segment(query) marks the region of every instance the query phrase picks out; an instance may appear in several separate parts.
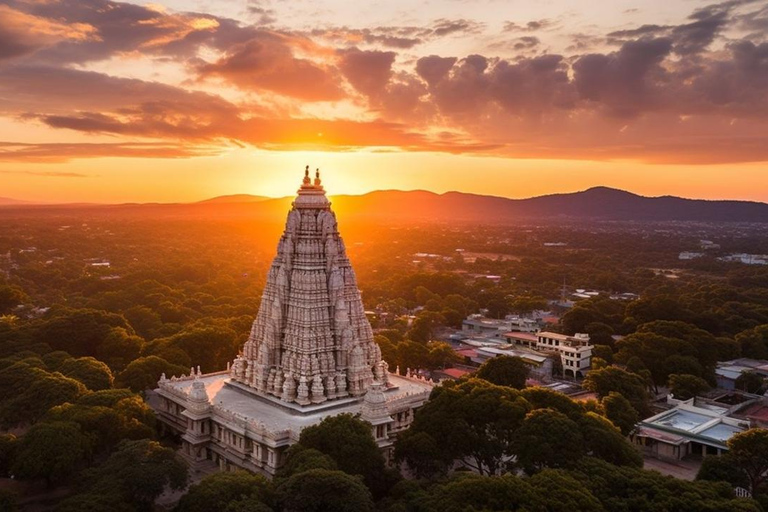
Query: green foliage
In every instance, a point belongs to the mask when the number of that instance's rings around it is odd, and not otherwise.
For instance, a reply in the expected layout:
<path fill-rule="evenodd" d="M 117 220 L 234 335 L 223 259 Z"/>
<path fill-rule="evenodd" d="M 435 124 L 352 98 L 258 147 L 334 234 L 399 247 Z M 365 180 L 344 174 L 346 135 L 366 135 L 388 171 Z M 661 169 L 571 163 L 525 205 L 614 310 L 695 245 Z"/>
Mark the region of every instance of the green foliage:
<path fill-rule="evenodd" d="M 639 418 L 638 412 L 624 396 L 616 392 L 611 392 L 602 398 L 601 403 L 602 408 L 607 419 L 611 421 L 621 432 L 625 436 L 629 435 L 634 430 Z"/>
<path fill-rule="evenodd" d="M 168 378 L 188 373 L 190 369 L 183 367 L 174 365 L 163 359 L 156 356 L 149 356 L 137 359 L 131 362 L 117 377 L 115 383 L 119 387 L 126 387 L 135 392 L 141 392 L 148 389 L 154 389 L 161 375 L 165 373 Z"/>
<path fill-rule="evenodd" d="M 371 512 L 375 510 L 370 492 L 359 478 L 341 471 L 334 471 L 323 469 L 315 469 L 296 474 L 281 483 L 277 489 L 279 507 L 284 512 Z"/>
<path fill-rule="evenodd" d="M 619 466 L 629 466 L 639 468 L 643 467 L 643 459 L 640 453 L 634 446 L 627 442 L 625 435 L 609 420 L 593 412 L 588 412 L 578 421 L 584 443 L 584 447 L 587 454 Z"/>
<path fill-rule="evenodd" d="M 571 474 L 579 480 L 587 491 L 591 492 L 602 504 L 605 511 L 630 512 L 717 512 L 722 511 L 747 512 L 757 512 L 761 509 L 754 501 L 736 499 L 730 486 L 726 484 L 714 484 L 710 482 L 691 482 L 662 475 L 658 472 L 626 467 L 619 467 L 591 457 L 584 457 Z"/>
<path fill-rule="evenodd" d="M 81 467 L 90 456 L 91 448 L 91 443 L 78 424 L 71 422 L 57 422 L 41 422 L 31 427 L 21 439 L 16 452 L 16 459 L 12 469 L 13 473 L 21 478 L 44 478 L 48 483 L 60 481 L 72 476 L 77 469 Z"/>
<path fill-rule="evenodd" d="M 83 357 L 76 359 L 70 359 L 63 361 L 58 370 L 61 374 L 79 381 L 92 391 L 99 391 L 111 388 L 114 380 L 111 370 L 106 364 L 92 357 Z"/>
<path fill-rule="evenodd" d="M 765 381 L 762 376 L 754 372 L 746 371 L 741 374 L 735 381 L 735 388 L 750 393 L 759 393 L 763 388 Z"/>
<path fill-rule="evenodd" d="M 703 459 L 702 464 L 696 476 L 696 480 L 711 481 L 724 481 L 735 487 L 740 487 L 748 490 L 750 484 L 749 477 L 731 456 L 727 452 L 719 456 L 708 456 Z"/>
<path fill-rule="evenodd" d="M 79 381 L 65 377 L 59 373 L 50 374 L 40 369 L 14 365 L 0 373 L 7 372 L 6 377 L 17 375 L 19 379 L 16 384 L 8 388 L 18 388 L 23 385 L 23 389 L 18 389 L 17 393 L 9 395 L 0 400 L 0 425 L 11 426 L 34 422 L 43 416 L 51 407 L 68 402 L 74 402 L 88 390 Z M 1 382 L 4 376 L 0 376 Z"/>
<path fill-rule="evenodd" d="M 4 315 L 11 312 L 16 306 L 23 304 L 29 300 L 29 298 L 19 286 L 0 284 L 0 315 Z"/>
<path fill-rule="evenodd" d="M 497 356 L 487 361 L 479 368 L 475 374 L 477 378 L 484 379 L 493 384 L 511 387 L 517 389 L 521 389 L 525 388 L 529 372 L 529 368 L 521 358 L 509 356 Z"/>
<path fill-rule="evenodd" d="M 545 468 L 557 468 L 571 465 L 584 455 L 584 440 L 577 423 L 564 414 L 551 409 L 537 409 L 530 412 L 514 435 L 512 450 L 517 456 L 517 462 L 527 473 L 531 474 Z"/>
<path fill-rule="evenodd" d="M 470 379 L 465 381 L 449 382 L 435 388 L 429 400 L 418 412 L 410 429 L 403 433 L 396 446 L 395 455 L 397 459 L 406 461 L 409 466 L 423 470 L 431 465 L 439 466 L 444 471 L 456 461 L 462 461 L 478 472 L 494 474 L 502 467 L 505 455 L 511 452 L 512 433 L 519 427 L 531 407 L 516 389 L 491 384 L 481 379 Z M 440 446 L 439 457 L 430 461 L 423 458 L 434 456 L 430 447 Z M 431 439 L 423 437 L 416 443 L 412 437 L 421 433 Z M 425 442 L 426 449 L 419 448 L 419 442 Z"/>
<path fill-rule="evenodd" d="M 229 510 L 228 506 L 233 506 L 232 510 L 236 510 L 247 500 L 267 506 L 271 504 L 274 498 L 270 483 L 264 477 L 243 471 L 216 473 L 206 477 L 197 484 L 191 486 L 189 490 L 180 500 L 175 510 L 177 512 L 204 512 Z"/>
<path fill-rule="evenodd" d="M 749 482 L 749 490 L 755 495 L 768 476 L 768 429 L 754 428 L 735 435 L 728 440 L 727 444 L 729 449 L 728 456 L 735 466 L 745 473 Z"/>
<path fill-rule="evenodd" d="M 627 399 L 641 416 L 646 416 L 648 412 L 648 396 L 644 380 L 636 374 L 621 369 L 616 367 L 607 367 L 597 370 L 590 371 L 587 375 L 583 383 L 584 388 L 597 393 L 598 397 L 601 399 L 616 391 Z"/>
<path fill-rule="evenodd" d="M 688 400 L 697 396 L 710 389 L 709 384 L 703 379 L 695 375 L 679 374 L 672 374 L 669 378 L 668 386 L 673 396 L 680 400 Z"/>
<path fill-rule="evenodd" d="M 325 418 L 320 424 L 305 428 L 301 433 L 299 443 L 303 448 L 316 450 L 330 457 L 336 464 L 338 469 L 352 475 L 360 475 L 368 487 L 378 496 L 384 495 L 389 484 L 387 475 L 385 471 L 385 462 L 380 450 L 373 438 L 370 424 L 366 423 L 348 413 Z"/>
<path fill-rule="evenodd" d="M 93 309 L 78 309 L 60 308 L 40 326 L 36 339 L 49 345 L 55 350 L 63 350 L 77 357 L 95 355 L 109 338 L 113 327 L 120 327 L 133 334 L 132 329 L 123 316 Z"/>
<path fill-rule="evenodd" d="M 299 443 L 290 447 L 285 454 L 285 464 L 279 469 L 277 477 L 286 478 L 311 469 L 321 469 L 334 470 L 338 469 L 337 465 L 334 459 L 318 450 L 311 448 L 307 448 Z"/>

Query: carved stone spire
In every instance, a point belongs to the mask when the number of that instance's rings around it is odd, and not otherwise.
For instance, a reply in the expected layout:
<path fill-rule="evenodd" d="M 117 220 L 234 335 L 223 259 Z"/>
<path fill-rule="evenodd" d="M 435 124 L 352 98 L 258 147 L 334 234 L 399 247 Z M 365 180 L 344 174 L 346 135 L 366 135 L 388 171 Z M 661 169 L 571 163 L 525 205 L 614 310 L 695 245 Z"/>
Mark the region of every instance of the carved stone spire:
<path fill-rule="evenodd" d="M 243 351 L 232 367 L 231 377 L 259 393 L 272 395 L 286 401 L 303 405 L 365 394 L 375 377 L 380 382 L 386 383 L 382 370 L 380 352 L 365 314 L 356 280 L 339 233 L 335 216 L 321 183 L 319 168 L 312 183 L 307 165 L 302 184 L 288 216 L 284 233 L 278 245 L 278 252 L 269 271 L 259 311 Z"/>

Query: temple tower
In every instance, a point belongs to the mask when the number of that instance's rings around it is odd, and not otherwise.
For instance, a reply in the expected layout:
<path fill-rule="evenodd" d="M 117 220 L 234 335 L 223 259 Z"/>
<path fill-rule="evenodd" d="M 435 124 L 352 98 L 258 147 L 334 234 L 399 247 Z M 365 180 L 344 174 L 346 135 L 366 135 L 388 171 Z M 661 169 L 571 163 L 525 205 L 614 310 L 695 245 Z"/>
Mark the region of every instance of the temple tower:
<path fill-rule="evenodd" d="M 386 387 L 388 374 L 365 313 L 354 272 L 347 257 L 343 240 L 339 235 L 336 218 L 321 182 L 319 169 L 313 181 L 307 166 L 301 187 L 288 215 L 284 232 L 278 244 L 277 253 L 269 271 L 258 314 L 242 353 L 232 365 L 231 375 L 234 380 L 263 395 L 270 395 L 287 402 L 304 406 L 351 396 L 359 397 L 365 394 L 374 381 Z"/>

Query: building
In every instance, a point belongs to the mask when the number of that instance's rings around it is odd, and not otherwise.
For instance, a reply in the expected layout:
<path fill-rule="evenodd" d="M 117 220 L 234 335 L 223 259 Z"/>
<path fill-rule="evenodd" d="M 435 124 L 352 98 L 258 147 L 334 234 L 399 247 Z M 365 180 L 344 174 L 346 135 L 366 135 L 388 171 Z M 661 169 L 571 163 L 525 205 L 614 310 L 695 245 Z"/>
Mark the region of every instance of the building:
<path fill-rule="evenodd" d="M 462 335 L 502 338 L 504 333 L 511 331 L 532 332 L 536 332 L 540 330 L 540 321 L 534 318 L 528 318 L 515 315 L 508 315 L 503 319 L 494 319 L 485 317 L 479 314 L 471 314 L 462 323 Z"/>
<path fill-rule="evenodd" d="M 372 425 L 372 434 L 386 458 L 390 458 L 394 436 L 411 424 L 415 410 L 427 400 L 432 388 L 431 383 L 408 372 L 406 377 L 390 374 L 373 337 L 344 245 L 318 173 L 313 183 L 307 167 L 303 183 L 294 202 L 269 273 L 258 313 L 242 352 L 228 370 L 204 375 L 193 369 L 188 376 L 161 378 L 150 402 L 163 426 L 181 437 L 183 455 L 195 468 L 228 470 L 240 468 L 272 477 L 283 463 L 285 449 L 298 440 L 302 429 L 320 422 L 326 417 L 343 413 L 359 414 Z"/>
<path fill-rule="evenodd" d="M 720 260 L 726 262 L 736 262 L 748 265 L 768 265 L 768 255 L 760 254 L 753 254 L 739 253 L 737 254 L 732 254 L 718 258 Z"/>
<path fill-rule="evenodd" d="M 736 389 L 736 381 L 742 374 L 752 372 L 764 378 L 768 378 L 768 360 L 759 360 L 747 358 L 740 358 L 734 360 L 718 362 L 715 372 L 717 387 L 721 389 L 730 390 Z"/>
<path fill-rule="evenodd" d="M 728 450 L 726 442 L 735 435 L 759 424 L 760 418 L 764 418 L 766 412 L 761 403 L 762 398 L 754 395 L 737 395 L 726 394 L 715 398 L 696 397 L 686 401 L 674 399 L 670 394 L 667 399 L 670 409 L 639 422 L 631 437 L 634 443 L 640 446 L 647 455 L 661 459 L 672 460 L 680 460 L 689 456 L 698 457 L 709 455 L 719 455 Z"/>
<path fill-rule="evenodd" d="M 573 377 L 583 377 L 591 366 L 592 346 L 590 343 L 590 338 L 588 334 L 578 333 L 572 336 L 551 332 L 538 332 L 537 339 L 536 349 L 540 351 L 552 351 L 560 353 L 563 372 L 564 375 L 569 375 Z"/>

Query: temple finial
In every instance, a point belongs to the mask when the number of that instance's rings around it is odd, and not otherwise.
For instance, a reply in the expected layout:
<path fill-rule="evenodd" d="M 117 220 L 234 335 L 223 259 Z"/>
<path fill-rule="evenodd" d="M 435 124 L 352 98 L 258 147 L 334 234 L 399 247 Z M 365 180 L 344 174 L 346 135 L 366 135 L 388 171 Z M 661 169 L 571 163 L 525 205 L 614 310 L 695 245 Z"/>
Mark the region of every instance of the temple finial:
<path fill-rule="evenodd" d="M 319 168 L 316 168 L 316 172 L 314 184 L 316 186 L 320 186 L 321 184 L 320 173 Z"/>
<path fill-rule="evenodd" d="M 306 165 L 305 170 L 305 175 L 303 180 L 303 184 L 306 186 L 310 185 L 311 181 L 309 175 L 309 165 Z"/>

